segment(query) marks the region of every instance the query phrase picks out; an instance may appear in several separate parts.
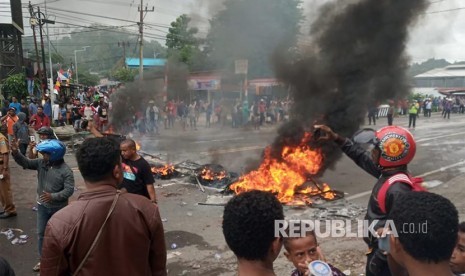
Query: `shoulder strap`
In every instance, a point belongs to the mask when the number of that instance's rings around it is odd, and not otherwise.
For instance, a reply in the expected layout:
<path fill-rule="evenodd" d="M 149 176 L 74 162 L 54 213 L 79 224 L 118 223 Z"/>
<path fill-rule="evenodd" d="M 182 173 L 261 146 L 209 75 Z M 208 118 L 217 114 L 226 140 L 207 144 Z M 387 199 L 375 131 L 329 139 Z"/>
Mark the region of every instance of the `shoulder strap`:
<path fill-rule="evenodd" d="M 377 197 L 378 204 L 380 208 L 383 213 L 386 213 L 386 208 L 385 203 L 386 205 L 386 198 L 387 192 L 391 185 L 396 182 L 399 182 L 407 184 L 413 187 L 413 183 L 409 176 L 403 173 L 399 173 L 394 175 L 390 177 L 384 182 L 382 186 L 378 192 Z"/>
<path fill-rule="evenodd" d="M 73 276 L 76 276 L 82 268 L 88 258 L 95 247 L 101 235 L 102 231 L 113 211 L 120 195 L 120 191 L 118 189 L 117 192 L 110 209 L 106 217 L 93 242 L 91 246 L 87 252 L 85 256 L 76 270 L 73 274 Z"/>

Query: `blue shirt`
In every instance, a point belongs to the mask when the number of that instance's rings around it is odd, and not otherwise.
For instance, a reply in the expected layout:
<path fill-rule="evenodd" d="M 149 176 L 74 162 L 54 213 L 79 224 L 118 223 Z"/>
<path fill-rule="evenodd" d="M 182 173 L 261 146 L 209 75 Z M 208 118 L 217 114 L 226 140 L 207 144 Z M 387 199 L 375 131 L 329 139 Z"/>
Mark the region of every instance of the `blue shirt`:
<path fill-rule="evenodd" d="M 31 116 L 37 113 L 37 105 L 33 103 L 30 103 L 29 107 L 30 113 Z"/>
<path fill-rule="evenodd" d="M 21 110 L 21 104 L 19 102 L 13 103 L 14 102 L 10 103 L 9 108 L 14 107 L 16 109 L 16 113 L 19 113 Z"/>
<path fill-rule="evenodd" d="M 47 115 L 50 119 L 52 115 L 52 111 L 51 104 L 49 102 L 46 102 L 43 107 L 43 111 L 45 115 Z"/>

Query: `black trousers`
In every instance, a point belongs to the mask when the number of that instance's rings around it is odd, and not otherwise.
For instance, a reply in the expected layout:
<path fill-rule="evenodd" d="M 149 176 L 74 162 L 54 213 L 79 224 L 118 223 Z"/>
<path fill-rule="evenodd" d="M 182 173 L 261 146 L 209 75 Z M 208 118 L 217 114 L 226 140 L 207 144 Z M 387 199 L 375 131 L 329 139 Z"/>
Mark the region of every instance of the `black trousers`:
<path fill-rule="evenodd" d="M 368 114 L 369 124 L 370 125 L 371 125 L 373 120 L 373 124 L 376 125 L 376 118 L 375 114 L 370 114 L 369 116 Z"/>
<path fill-rule="evenodd" d="M 413 128 L 415 128 L 417 114 L 409 114 L 409 129 L 412 125 L 413 122 Z"/>
<path fill-rule="evenodd" d="M 388 114 L 387 117 L 389 127 L 390 126 L 393 124 L 393 114 Z"/>
<path fill-rule="evenodd" d="M 380 272 L 375 274 L 369 270 L 370 264 L 375 256 L 375 253 L 377 249 L 374 249 L 371 253 L 367 255 L 366 274 L 364 275 L 369 276 L 391 276 L 391 274 L 387 262 L 384 262 L 381 266 Z"/>
<path fill-rule="evenodd" d="M 445 110 L 443 116 L 443 118 L 446 118 L 446 115 L 449 120 L 450 118 L 450 116 L 451 110 Z"/>

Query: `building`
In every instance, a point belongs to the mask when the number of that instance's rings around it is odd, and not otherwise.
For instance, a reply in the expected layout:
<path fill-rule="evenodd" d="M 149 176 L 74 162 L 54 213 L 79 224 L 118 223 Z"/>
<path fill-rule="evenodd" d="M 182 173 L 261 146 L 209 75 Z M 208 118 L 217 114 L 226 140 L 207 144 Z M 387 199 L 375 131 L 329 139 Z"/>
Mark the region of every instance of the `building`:
<path fill-rule="evenodd" d="M 164 67 L 166 63 L 167 60 L 165 59 L 147 58 L 143 58 L 143 65 L 144 69 L 160 67 Z M 140 64 L 140 59 L 138 58 L 126 58 L 125 63 L 128 68 L 132 68 L 135 69 L 139 68 Z"/>
<path fill-rule="evenodd" d="M 415 83 L 415 87 L 422 88 L 446 88 L 461 87 L 465 87 L 465 64 L 463 65 L 450 65 L 443 68 L 439 68 L 435 69 L 429 71 L 415 76 L 414 79 Z"/>
<path fill-rule="evenodd" d="M 23 27 L 22 9 L 20 0 L 0 0 L 0 81 L 12 74 L 21 73 L 23 64 L 22 37 L 24 32 Z"/>

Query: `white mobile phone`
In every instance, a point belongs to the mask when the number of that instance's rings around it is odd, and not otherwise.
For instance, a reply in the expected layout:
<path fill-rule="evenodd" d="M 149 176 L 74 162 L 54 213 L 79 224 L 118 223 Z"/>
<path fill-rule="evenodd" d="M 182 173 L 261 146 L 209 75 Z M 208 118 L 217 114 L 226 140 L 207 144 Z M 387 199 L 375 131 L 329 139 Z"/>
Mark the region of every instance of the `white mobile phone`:
<path fill-rule="evenodd" d="M 35 136 L 30 136 L 30 140 L 31 142 L 35 142 Z"/>

